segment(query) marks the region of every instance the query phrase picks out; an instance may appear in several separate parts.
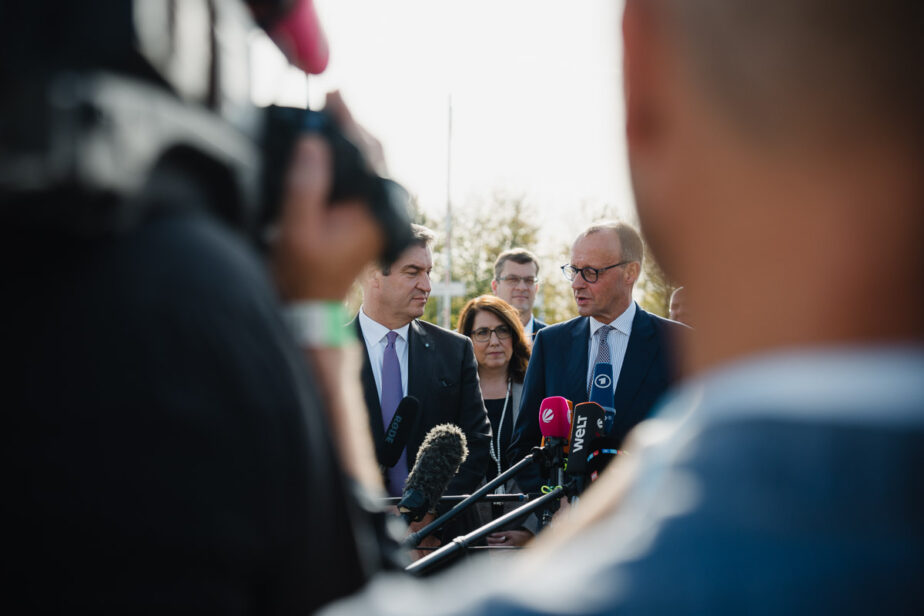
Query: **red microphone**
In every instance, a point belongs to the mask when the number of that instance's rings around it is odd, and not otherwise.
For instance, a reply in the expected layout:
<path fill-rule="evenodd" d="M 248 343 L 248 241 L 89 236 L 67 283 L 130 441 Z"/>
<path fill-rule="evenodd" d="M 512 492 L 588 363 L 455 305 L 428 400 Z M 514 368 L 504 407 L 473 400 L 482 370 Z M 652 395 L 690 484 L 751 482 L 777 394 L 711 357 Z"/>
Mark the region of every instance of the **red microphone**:
<path fill-rule="evenodd" d="M 568 441 L 571 431 L 572 402 L 560 396 L 546 397 L 541 403 L 539 411 L 539 424 L 541 433 L 543 437 L 541 445 L 545 446 L 547 439 L 557 438 Z M 567 454 L 567 443 L 564 450 Z"/>
<path fill-rule="evenodd" d="M 313 5 L 313 0 L 297 0 L 287 15 L 283 18 L 271 29 L 270 36 L 292 61 L 306 72 L 310 74 L 320 74 L 326 68 L 329 58 L 329 49 L 327 40 Z"/>

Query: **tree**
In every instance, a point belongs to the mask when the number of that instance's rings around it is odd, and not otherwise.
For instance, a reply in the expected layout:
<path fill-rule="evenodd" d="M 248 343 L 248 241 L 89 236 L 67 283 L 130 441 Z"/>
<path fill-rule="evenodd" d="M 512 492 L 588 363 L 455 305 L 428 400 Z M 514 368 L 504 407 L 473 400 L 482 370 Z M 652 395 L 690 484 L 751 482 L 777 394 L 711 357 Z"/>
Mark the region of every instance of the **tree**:
<path fill-rule="evenodd" d="M 451 326 L 455 327 L 458 315 L 465 303 L 471 298 L 490 293 L 494 262 L 498 254 L 510 248 L 519 246 L 533 248 L 538 242 L 539 225 L 535 211 L 523 194 L 509 194 L 502 191 L 497 191 L 487 199 L 473 198 L 454 210 L 452 220 L 452 280 L 464 283 L 466 292 L 464 297 L 453 297 L 451 303 Z M 436 258 L 432 280 L 444 281 L 446 262 L 446 230 L 426 225 L 439 232 L 434 251 Z M 428 303 L 423 319 L 438 323 L 439 312 L 438 297 Z M 420 220 L 426 220 L 426 216 L 420 216 Z"/>

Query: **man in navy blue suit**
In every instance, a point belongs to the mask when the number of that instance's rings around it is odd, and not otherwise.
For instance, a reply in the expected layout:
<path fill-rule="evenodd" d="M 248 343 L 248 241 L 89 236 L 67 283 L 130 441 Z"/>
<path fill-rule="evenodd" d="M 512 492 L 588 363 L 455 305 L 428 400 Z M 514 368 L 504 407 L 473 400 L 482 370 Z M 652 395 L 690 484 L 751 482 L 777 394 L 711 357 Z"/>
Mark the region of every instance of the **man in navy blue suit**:
<path fill-rule="evenodd" d="M 618 448 L 631 428 L 647 417 L 654 404 L 673 381 L 672 339 L 684 326 L 643 311 L 632 299 L 633 287 L 640 274 L 643 255 L 642 241 L 635 229 L 623 222 L 608 222 L 591 226 L 580 234 L 573 244 L 570 264 L 561 268 L 570 281 L 580 317 L 545 328 L 537 336 L 525 380 L 522 401 L 514 430 L 514 438 L 509 451 L 511 460 L 519 460 L 541 440 L 537 413 L 542 400 L 550 396 L 563 396 L 575 403 L 586 401 L 595 364 L 602 359 L 613 366 L 612 382 L 616 384 L 613 395 L 614 425 L 609 437 L 600 443 L 605 447 Z M 537 491 L 540 482 L 538 470 L 524 471 L 517 480 L 524 491 Z"/>

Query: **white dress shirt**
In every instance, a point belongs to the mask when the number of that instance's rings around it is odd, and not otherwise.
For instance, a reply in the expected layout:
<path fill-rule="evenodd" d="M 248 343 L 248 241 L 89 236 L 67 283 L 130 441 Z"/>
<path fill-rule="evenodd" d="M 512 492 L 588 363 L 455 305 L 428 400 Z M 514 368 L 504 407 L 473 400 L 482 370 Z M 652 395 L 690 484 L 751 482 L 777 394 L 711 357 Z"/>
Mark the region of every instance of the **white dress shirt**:
<path fill-rule="evenodd" d="M 524 327 L 524 331 L 528 339 L 532 336 L 533 332 L 534 322 L 535 320 L 532 314 L 528 323 Z"/>
<path fill-rule="evenodd" d="M 367 316 L 361 307 L 358 316 L 364 341 L 369 357 L 379 398 L 381 400 L 382 384 L 382 367 L 385 349 L 387 345 L 387 335 L 391 330 Z M 408 389 L 408 341 L 409 323 L 396 330 L 398 336 L 395 342 L 395 347 L 400 366 L 402 383 L 402 395 L 406 397 Z"/>
<path fill-rule="evenodd" d="M 587 385 L 589 389 L 594 370 L 594 365 L 599 346 L 599 337 L 595 335 L 598 330 L 605 325 L 613 327 L 608 333 L 607 341 L 610 352 L 610 356 L 613 367 L 613 382 L 618 387 L 618 379 L 625 356 L 637 307 L 634 300 L 627 309 L 618 317 L 610 323 L 603 323 L 592 317 L 590 319 L 590 343 L 588 347 L 588 364 Z"/>

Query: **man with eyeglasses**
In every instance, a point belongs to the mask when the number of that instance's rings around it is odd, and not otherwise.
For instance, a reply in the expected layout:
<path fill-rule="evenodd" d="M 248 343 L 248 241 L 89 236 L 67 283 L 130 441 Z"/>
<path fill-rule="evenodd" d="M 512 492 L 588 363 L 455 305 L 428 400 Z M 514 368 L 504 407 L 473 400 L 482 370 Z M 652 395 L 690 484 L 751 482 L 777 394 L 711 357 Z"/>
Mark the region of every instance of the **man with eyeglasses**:
<path fill-rule="evenodd" d="M 674 379 L 672 338 L 685 327 L 644 311 L 632 300 L 632 291 L 641 271 L 643 247 L 639 234 L 630 226 L 621 222 L 604 222 L 590 227 L 580 234 L 573 244 L 570 264 L 561 267 L 563 274 L 570 281 L 580 317 L 543 329 L 536 338 L 525 381 L 522 401 L 508 455 L 510 460 L 519 460 L 541 441 L 538 412 L 542 399 L 551 396 L 563 396 L 576 404 L 588 400 L 595 364 L 603 363 L 612 365 L 613 403 L 615 415 L 609 435 L 599 443 L 601 447 L 618 449 L 631 428 L 647 417 L 653 406 Z M 536 492 L 540 486 L 539 471 L 523 472 L 517 480 L 524 491 Z"/>
<path fill-rule="evenodd" d="M 494 266 L 494 278 L 491 283 L 492 292 L 515 308 L 517 311 L 526 334 L 534 339 L 539 330 L 548 325 L 535 317 L 532 312 L 539 285 L 538 273 L 539 264 L 535 254 L 525 248 L 514 248 L 503 252 L 498 256 Z"/>

